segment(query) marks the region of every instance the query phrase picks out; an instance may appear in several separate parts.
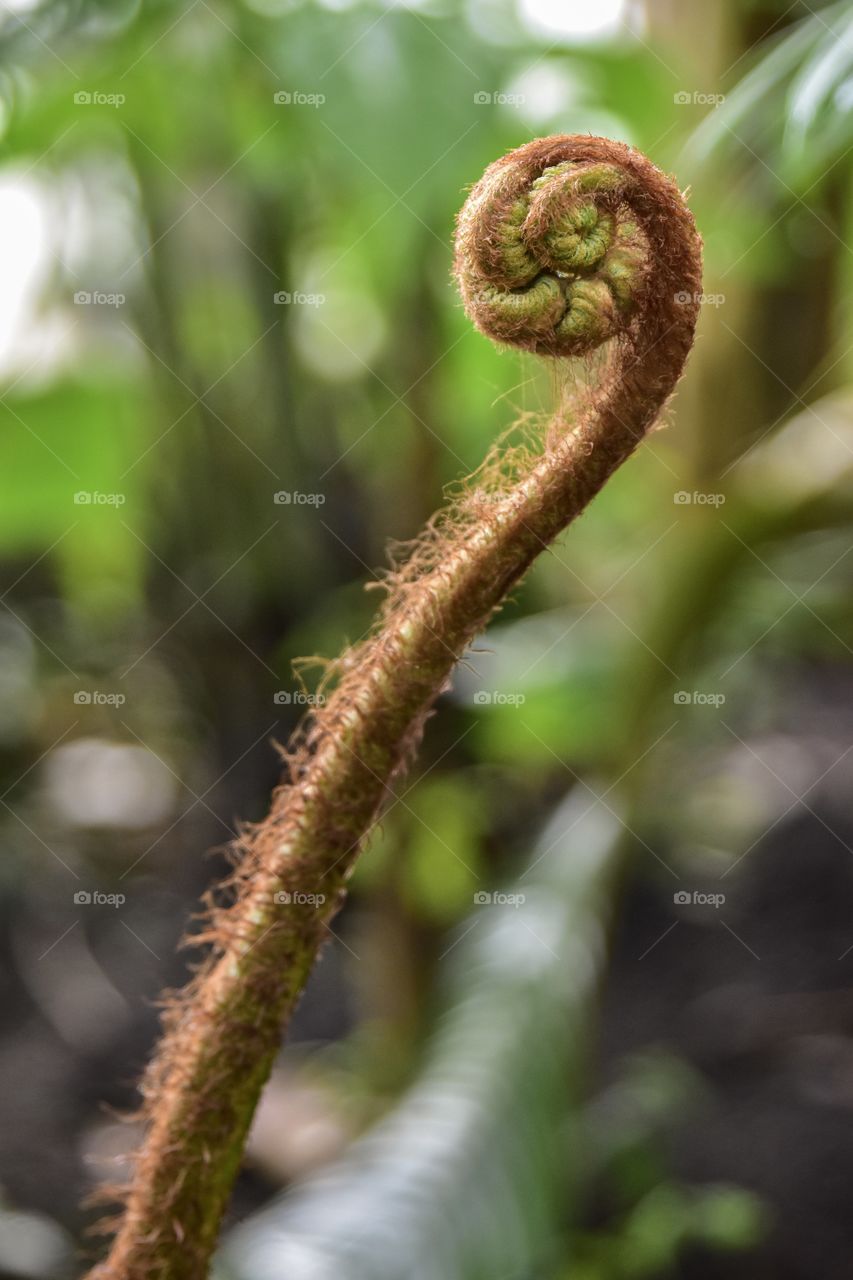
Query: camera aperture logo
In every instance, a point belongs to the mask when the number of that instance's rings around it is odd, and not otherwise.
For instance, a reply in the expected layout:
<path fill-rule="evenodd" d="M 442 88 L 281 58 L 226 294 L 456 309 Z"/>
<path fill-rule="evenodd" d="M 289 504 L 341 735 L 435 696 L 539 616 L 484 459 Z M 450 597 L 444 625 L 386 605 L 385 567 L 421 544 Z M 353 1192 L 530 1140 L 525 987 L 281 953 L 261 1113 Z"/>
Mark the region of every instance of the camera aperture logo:
<path fill-rule="evenodd" d="M 318 506 L 325 505 L 326 497 L 325 493 L 308 493 L 300 491 L 277 491 L 273 496 L 274 505 Z"/>
<path fill-rule="evenodd" d="M 322 907 L 326 901 L 326 895 L 319 893 L 295 891 L 278 891 L 273 894 L 273 900 L 276 905 L 305 906 L 316 908 Z"/>
<path fill-rule="evenodd" d="M 498 91 L 494 92 L 484 91 L 474 92 L 473 99 L 474 105 L 490 105 L 509 106 L 517 109 L 526 103 L 526 95 L 519 93 L 509 93 Z"/>
<path fill-rule="evenodd" d="M 724 705 L 726 701 L 726 695 L 719 692 L 678 690 L 673 696 L 673 704 L 678 705 L 690 705 L 711 706 L 718 708 Z"/>
<path fill-rule="evenodd" d="M 73 98 L 74 105 L 104 105 L 116 108 L 123 106 L 126 101 L 126 96 L 122 93 L 108 93 L 98 90 L 91 91 L 79 90 L 74 93 Z"/>
<path fill-rule="evenodd" d="M 480 690 L 473 695 L 474 705 L 521 706 L 526 702 L 526 695 L 519 693 Z"/>
<path fill-rule="evenodd" d="M 98 491 L 79 491 L 74 494 L 74 505 L 108 506 L 119 507 L 126 503 L 126 495 L 122 493 L 105 493 Z"/>
<path fill-rule="evenodd" d="M 700 91 L 679 91 L 673 94 L 673 105 L 709 105 L 715 108 L 721 106 L 725 100 L 725 95 Z"/>
<path fill-rule="evenodd" d="M 112 693 L 95 690 L 76 690 L 73 696 L 73 701 L 75 705 L 83 706 L 88 705 L 121 707 L 126 703 L 126 695 L 119 693 Z"/>
<path fill-rule="evenodd" d="M 119 292 L 112 292 L 79 290 L 74 293 L 73 301 L 75 305 L 110 306 L 117 308 L 124 305 L 126 301 L 126 294 Z"/>
<path fill-rule="evenodd" d="M 673 505 L 688 505 L 720 507 L 726 502 L 726 496 L 721 493 L 713 493 L 697 491 L 676 491 L 673 496 Z"/>
<path fill-rule="evenodd" d="M 326 295 L 321 293 L 308 293 L 300 291 L 286 291 L 282 290 L 274 293 L 273 300 L 276 305 L 292 305 L 316 307 L 324 305 L 326 301 Z"/>
<path fill-rule="evenodd" d="M 673 895 L 673 901 L 676 906 L 712 906 L 717 909 L 725 904 L 726 898 L 724 893 L 705 893 L 694 889 L 694 891 L 676 891 Z"/>
<path fill-rule="evenodd" d="M 273 101 L 275 105 L 294 106 L 308 106 L 316 109 L 324 105 L 327 99 L 323 93 L 315 92 L 305 92 L 297 90 L 278 90 L 273 95 Z"/>
<path fill-rule="evenodd" d="M 318 706 L 324 704 L 326 700 L 324 695 L 320 693 L 313 693 L 302 690 L 277 690 L 273 696 L 274 705 Z"/>
<path fill-rule="evenodd" d="M 107 893 L 97 890 L 90 891 L 86 890 L 77 890 L 72 897 L 75 905 L 111 906 L 117 908 L 123 906 L 127 900 L 126 895 L 119 893 Z"/>
<path fill-rule="evenodd" d="M 526 903 L 526 895 L 522 893 L 515 893 L 478 891 L 473 894 L 473 903 L 478 906 L 489 905 L 510 906 L 516 909 Z"/>
<path fill-rule="evenodd" d="M 701 306 L 707 306 L 718 307 L 724 305 L 726 301 L 726 297 L 723 293 L 718 294 L 699 292 L 693 293 L 686 291 L 679 291 L 674 296 L 674 300 L 679 305 L 684 306 L 694 303 Z"/>

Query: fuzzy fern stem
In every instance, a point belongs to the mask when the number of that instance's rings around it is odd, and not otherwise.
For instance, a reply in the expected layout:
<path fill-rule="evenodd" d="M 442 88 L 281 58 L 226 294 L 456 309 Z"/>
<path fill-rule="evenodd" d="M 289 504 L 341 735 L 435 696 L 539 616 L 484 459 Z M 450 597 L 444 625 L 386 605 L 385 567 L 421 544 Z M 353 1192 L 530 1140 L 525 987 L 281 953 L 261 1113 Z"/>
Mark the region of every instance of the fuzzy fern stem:
<path fill-rule="evenodd" d="M 430 526 L 390 585 L 388 598 L 372 635 L 339 661 L 336 689 L 303 727 L 268 815 L 244 840 L 226 904 L 209 902 L 208 958 L 187 988 L 166 1005 L 163 1039 L 142 1081 L 144 1135 L 110 1252 L 89 1280 L 201 1280 L 207 1271 L 255 1105 L 281 1041 L 281 1035 L 342 900 L 360 845 L 420 738 L 430 707 L 449 681 L 454 665 L 540 552 L 579 514 L 650 429 L 674 388 L 692 343 L 701 281 L 701 245 L 691 216 L 675 185 L 635 149 L 605 139 L 568 135 L 533 141 L 491 165 L 462 208 L 457 231 L 455 269 L 467 313 L 492 339 L 551 357 L 585 357 L 605 344 L 595 386 L 562 402 L 533 450 L 505 465 L 498 451 L 470 482 L 465 495 Z"/>

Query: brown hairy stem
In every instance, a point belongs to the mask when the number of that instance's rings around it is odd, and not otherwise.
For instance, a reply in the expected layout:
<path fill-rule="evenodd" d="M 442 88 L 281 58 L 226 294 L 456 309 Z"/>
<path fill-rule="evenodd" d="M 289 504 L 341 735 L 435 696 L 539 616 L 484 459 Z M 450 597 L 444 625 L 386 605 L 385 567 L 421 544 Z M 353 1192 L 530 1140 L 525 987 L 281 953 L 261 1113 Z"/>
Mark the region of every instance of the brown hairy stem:
<path fill-rule="evenodd" d="M 325 704 L 313 712 L 288 753 L 285 779 L 266 818 L 243 838 L 227 904 L 208 902 L 208 957 L 188 987 L 167 1004 L 162 1042 L 141 1083 L 145 1132 L 110 1252 L 90 1280 L 201 1280 L 207 1269 L 256 1103 L 281 1041 L 281 1035 L 341 903 L 361 842 L 419 741 L 425 719 L 460 657 L 541 551 L 579 514 L 652 426 L 680 376 L 693 336 L 701 279 L 700 241 L 677 187 L 632 147 L 593 137 L 562 136 L 531 142 L 489 167 L 460 214 L 455 269 L 467 310 L 478 326 L 501 341 L 552 356 L 587 354 L 609 339 L 598 385 L 570 399 L 567 393 L 534 449 L 494 452 L 454 504 L 432 523 L 390 580 L 388 598 L 372 634 L 336 664 L 337 684 Z"/>

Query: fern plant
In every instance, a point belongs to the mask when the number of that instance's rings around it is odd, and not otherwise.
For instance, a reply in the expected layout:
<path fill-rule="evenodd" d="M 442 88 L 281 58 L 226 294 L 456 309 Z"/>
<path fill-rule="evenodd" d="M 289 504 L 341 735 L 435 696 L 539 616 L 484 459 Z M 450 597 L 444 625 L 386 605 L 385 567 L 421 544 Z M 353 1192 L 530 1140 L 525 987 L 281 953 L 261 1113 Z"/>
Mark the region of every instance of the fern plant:
<path fill-rule="evenodd" d="M 510 450 L 497 447 L 454 502 L 433 521 L 389 582 L 388 597 L 372 635 L 332 666 L 326 680 L 335 687 L 288 748 L 285 778 L 266 819 L 245 835 L 225 894 L 211 895 L 205 931 L 192 941 L 209 943 L 208 956 L 187 989 L 167 1002 L 163 1038 L 142 1082 L 144 1136 L 109 1255 L 90 1275 L 95 1280 L 199 1280 L 206 1272 L 256 1103 L 286 1025 L 345 893 L 356 856 L 389 791 L 414 753 L 432 704 L 449 681 L 454 665 L 539 554 L 578 515 L 651 428 L 675 387 L 692 343 L 701 286 L 700 239 L 677 186 L 634 148 L 604 139 L 567 135 L 533 141 L 493 163 L 473 189 L 459 217 L 454 268 L 469 316 L 482 331 L 498 341 L 550 358 L 587 357 L 607 343 L 595 382 L 572 395 L 565 377 L 555 413 L 534 442 Z"/>

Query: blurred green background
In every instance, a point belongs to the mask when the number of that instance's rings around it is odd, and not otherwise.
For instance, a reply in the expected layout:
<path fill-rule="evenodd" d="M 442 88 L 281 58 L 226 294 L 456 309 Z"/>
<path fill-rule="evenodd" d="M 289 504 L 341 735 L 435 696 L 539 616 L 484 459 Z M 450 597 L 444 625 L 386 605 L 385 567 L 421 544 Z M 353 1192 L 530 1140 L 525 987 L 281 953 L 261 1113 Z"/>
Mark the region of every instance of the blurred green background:
<path fill-rule="evenodd" d="M 410 1219 L 392 1221 L 398 1271 L 380 1232 L 346 1276 L 384 1277 L 835 1277 L 849 1274 L 853 1098 L 853 610 L 851 606 L 853 25 L 848 6 L 744 0 L 412 0 L 189 0 L 0 4 L 0 475 L 0 732 L 4 1037 L 0 1058 L 0 1275 L 74 1275 L 87 1222 L 80 1198 L 118 1173 L 135 1133 L 106 1108 L 127 1109 L 157 1029 L 156 993 L 184 981 L 192 955 L 177 945 L 239 822 L 260 819 L 279 772 L 277 752 L 311 699 L 317 670 L 293 673 L 297 656 L 335 654 L 370 626 L 389 540 L 410 539 L 505 427 L 552 405 L 554 372 L 493 348 L 465 320 L 450 280 L 452 225 L 466 189 L 499 154 L 539 134 L 589 131 L 634 143 L 686 188 L 706 245 L 705 299 L 688 376 L 658 431 L 527 579 L 442 698 L 418 760 L 366 852 L 263 1103 L 232 1212 L 250 1256 L 255 1211 L 412 1101 L 438 1027 L 485 984 L 482 1019 L 438 1054 L 481 1053 L 468 1090 L 473 1108 L 489 1074 L 489 1034 L 506 1033 L 502 1107 L 477 1122 L 493 1134 L 489 1210 L 519 1244 L 503 1273 L 465 1230 L 477 1183 L 447 1160 L 433 1177 L 459 1213 L 441 1228 L 446 1257 L 430 1271 Z M 504 998 L 498 956 L 536 920 L 511 906 L 492 950 L 445 982 L 457 941 L 495 927 L 481 896 L 523 880 L 544 828 L 569 791 L 612 821 L 617 881 L 589 910 L 611 936 L 602 994 L 567 942 L 528 993 Z M 348 1189 L 344 1165 L 319 1212 L 331 1224 Z M 415 1177 L 412 1216 L 422 1227 L 436 1189 Z M 362 1220 L 383 1222 L 382 1182 L 364 1192 Z M 553 879 L 545 894 L 568 912 L 578 885 Z M 551 1162 L 532 1157 L 534 1117 Z"/>

